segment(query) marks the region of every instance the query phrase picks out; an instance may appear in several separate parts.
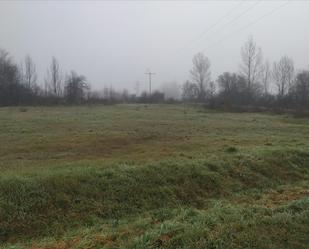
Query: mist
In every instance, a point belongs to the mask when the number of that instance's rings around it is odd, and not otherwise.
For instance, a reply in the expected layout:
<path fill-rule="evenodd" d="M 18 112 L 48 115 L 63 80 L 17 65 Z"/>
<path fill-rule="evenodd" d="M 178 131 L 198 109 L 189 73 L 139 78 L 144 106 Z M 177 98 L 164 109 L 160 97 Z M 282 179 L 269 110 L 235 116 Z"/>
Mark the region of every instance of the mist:
<path fill-rule="evenodd" d="M 278 249 L 287 248 L 309 248 L 309 75 L 309 1 L 276 0 L 210 1 L 85 1 L 37 1 L 0 1 L 0 249 L 26 248 L 47 249 L 103 248 L 107 249 L 244 248 Z"/>
<path fill-rule="evenodd" d="M 86 76 L 93 89 L 101 89 L 111 86 L 116 89 L 127 89 L 134 92 L 138 81 L 140 92 L 148 89 L 148 77 L 144 74 L 148 69 L 156 73 L 153 79 L 153 89 L 160 89 L 165 82 L 176 82 L 181 85 L 188 77 L 193 55 L 198 52 L 206 53 L 211 62 L 212 78 L 225 71 L 237 71 L 240 63 L 240 48 L 248 36 L 253 36 L 257 44 L 263 51 L 263 57 L 272 62 L 284 55 L 292 57 L 297 68 L 308 68 L 309 41 L 309 2 L 301 1 L 170 1 L 126 1 L 120 2 L 104 1 L 100 2 L 94 1 L 46 1 L 42 2 L 36 1 L 19 2 L 11 1 L 0 1 L 0 47 L 10 52 L 16 61 L 21 61 L 28 54 L 32 56 L 37 68 L 39 82 L 43 82 L 44 77 L 52 56 L 56 57 L 63 69 L 67 72 L 74 70 Z"/>

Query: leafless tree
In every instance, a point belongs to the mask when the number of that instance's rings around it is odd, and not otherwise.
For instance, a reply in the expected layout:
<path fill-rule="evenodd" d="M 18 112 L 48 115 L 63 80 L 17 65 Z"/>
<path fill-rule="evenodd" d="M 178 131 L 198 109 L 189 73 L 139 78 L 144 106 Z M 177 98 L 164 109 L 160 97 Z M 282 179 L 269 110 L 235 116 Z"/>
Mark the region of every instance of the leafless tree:
<path fill-rule="evenodd" d="M 253 89 L 254 89 L 258 88 L 254 85 L 258 83 L 262 68 L 262 53 L 260 48 L 258 48 L 252 37 L 249 37 L 249 38 L 241 49 L 241 53 L 242 63 L 240 67 L 241 71 L 241 74 L 246 78 L 247 82 L 247 87 L 249 92 L 252 93 Z"/>
<path fill-rule="evenodd" d="M 32 59 L 28 54 L 25 58 L 24 63 L 24 73 L 23 78 L 26 86 L 30 89 L 35 89 L 36 87 L 37 79 L 37 75 L 36 68 L 35 64 Z"/>
<path fill-rule="evenodd" d="M 213 98 L 215 96 L 216 90 L 216 85 L 214 81 L 210 81 L 209 86 L 209 94 L 210 98 Z"/>
<path fill-rule="evenodd" d="M 296 98 L 296 101 L 299 107 L 298 108 L 302 110 L 309 106 L 309 70 L 305 70 L 298 73 L 293 91 Z"/>
<path fill-rule="evenodd" d="M 108 100 L 109 100 L 109 88 L 105 86 L 103 89 L 102 93 L 103 99 Z"/>
<path fill-rule="evenodd" d="M 191 81 L 187 81 L 183 84 L 182 89 L 182 98 L 186 101 L 192 101 L 197 99 L 199 90 L 196 84 L 189 82 Z"/>
<path fill-rule="evenodd" d="M 7 51 L 0 49 L 0 106 L 5 105 L 13 105 L 18 103 L 22 93 L 24 92 L 20 90 L 24 90 L 19 84 L 20 76 L 18 68 L 9 55 Z"/>
<path fill-rule="evenodd" d="M 200 101 L 201 101 L 205 100 L 206 92 L 206 90 L 211 80 L 210 62 L 208 58 L 202 53 L 197 53 L 193 58 L 192 63 L 193 61 L 193 66 L 190 72 L 192 82 L 197 85 L 198 89 L 198 97 Z"/>
<path fill-rule="evenodd" d="M 125 103 L 127 103 L 130 97 L 129 95 L 129 91 L 126 89 L 125 88 L 122 92 L 121 96 L 121 100 Z"/>
<path fill-rule="evenodd" d="M 229 106 L 232 104 L 242 104 L 242 100 L 243 101 L 246 88 L 246 79 L 242 76 L 235 73 L 232 73 L 226 72 L 218 76 L 217 82 L 219 87 L 219 94 L 223 99 L 224 105 Z"/>
<path fill-rule="evenodd" d="M 261 81 L 263 85 L 263 89 L 264 95 L 265 96 L 269 94 L 269 88 L 271 77 L 271 72 L 270 65 L 268 61 L 267 61 L 263 64 L 261 74 Z"/>
<path fill-rule="evenodd" d="M 73 103 L 78 104 L 82 103 L 86 96 L 86 91 L 90 89 L 89 85 L 87 82 L 86 77 L 82 75 L 78 75 L 76 72 L 72 71 L 71 72 L 66 78 L 65 95 L 68 103 Z"/>
<path fill-rule="evenodd" d="M 47 92 L 57 97 L 60 97 L 62 94 L 63 89 L 62 85 L 63 79 L 62 72 L 61 72 L 59 64 L 56 58 L 54 57 L 53 56 L 49 67 L 47 70 L 47 74 L 45 79 L 45 83 Z"/>
<path fill-rule="evenodd" d="M 284 56 L 278 61 L 280 62 L 275 62 L 273 65 L 273 73 L 272 73 L 274 81 L 277 87 L 278 95 L 280 97 L 282 97 L 286 95 L 290 90 L 294 81 L 294 64 L 292 59 L 286 56 Z"/>

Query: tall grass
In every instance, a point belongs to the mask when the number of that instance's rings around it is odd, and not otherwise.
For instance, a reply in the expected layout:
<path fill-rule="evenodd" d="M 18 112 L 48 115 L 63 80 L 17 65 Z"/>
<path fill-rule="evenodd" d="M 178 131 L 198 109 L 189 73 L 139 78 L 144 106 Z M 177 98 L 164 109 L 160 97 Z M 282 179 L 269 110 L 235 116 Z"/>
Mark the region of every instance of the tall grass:
<path fill-rule="evenodd" d="M 158 208 L 193 207 L 200 208 L 204 206 L 207 199 L 225 197 L 244 190 L 257 189 L 263 189 L 289 182 L 308 179 L 309 154 L 292 152 L 277 153 L 272 156 L 266 154 L 262 160 L 247 160 L 242 157 L 229 161 L 219 161 L 215 162 L 186 160 L 180 161 L 164 161 L 141 166 L 131 165 L 127 167 L 121 165 L 111 168 L 78 168 L 70 172 L 31 176 L 7 176 L 1 178 L 0 187 L 0 235 L 2 241 L 42 236 L 63 234 L 67 229 L 84 225 L 94 225 L 97 219 L 117 219 L 150 211 Z"/>
<path fill-rule="evenodd" d="M 70 107 L 27 107 L 27 112 L 21 112 L 16 108 L 0 108 L 0 248 L 10 249 L 31 248 L 60 249 L 79 248 L 137 248 L 304 248 L 308 245 L 309 149 L 309 120 L 261 113 L 220 113 L 187 106 L 186 110 L 176 105 L 118 105 L 114 106 Z"/>

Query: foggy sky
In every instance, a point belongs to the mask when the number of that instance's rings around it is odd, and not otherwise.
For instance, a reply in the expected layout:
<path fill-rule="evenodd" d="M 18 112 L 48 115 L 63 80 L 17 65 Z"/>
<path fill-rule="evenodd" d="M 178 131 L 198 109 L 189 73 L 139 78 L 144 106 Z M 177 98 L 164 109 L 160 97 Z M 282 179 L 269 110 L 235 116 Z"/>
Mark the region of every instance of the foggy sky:
<path fill-rule="evenodd" d="M 225 71 L 238 71 L 240 62 L 240 49 L 245 40 L 251 35 L 262 49 L 264 57 L 268 59 L 271 63 L 284 55 L 292 57 L 297 68 L 309 68 L 309 1 L 290 1 L 279 9 L 286 1 L 239 1 L 170 1 L 166 2 L 152 1 L 86 1 L 66 2 L 28 1 L 0 1 L 0 47 L 10 52 L 16 62 L 20 62 L 26 54 L 30 54 L 35 61 L 41 83 L 52 56 L 56 57 L 65 71 L 74 70 L 86 76 L 93 88 L 98 89 L 111 85 L 117 89 L 127 88 L 133 92 L 136 81 L 140 81 L 140 91 L 147 88 L 147 77 L 144 73 L 149 68 L 156 73 L 153 79 L 154 88 L 159 88 L 163 82 L 177 81 L 181 83 L 188 78 L 192 62 L 192 56 L 198 52 L 204 52 L 210 59 L 213 80 L 219 74 Z M 260 18 L 254 25 L 247 26 Z M 222 19 L 228 13 L 226 18 Z"/>

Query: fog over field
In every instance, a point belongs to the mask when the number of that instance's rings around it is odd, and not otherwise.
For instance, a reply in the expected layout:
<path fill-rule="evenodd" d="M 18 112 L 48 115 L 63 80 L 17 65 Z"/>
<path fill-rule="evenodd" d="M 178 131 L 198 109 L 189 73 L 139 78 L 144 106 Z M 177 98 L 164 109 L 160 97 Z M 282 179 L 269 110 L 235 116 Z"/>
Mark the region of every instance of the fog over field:
<path fill-rule="evenodd" d="M 308 69 L 309 39 L 309 2 L 305 1 L 180 1 L 75 1 L 49 1 L 0 1 L 0 47 L 10 52 L 17 62 L 22 60 L 27 53 L 31 55 L 37 67 L 39 82 L 43 82 L 44 76 L 52 56 L 56 57 L 65 71 L 75 70 L 87 77 L 93 89 L 101 89 L 106 86 L 112 86 L 117 89 L 126 88 L 133 92 L 137 81 L 140 81 L 140 91 L 148 89 L 148 78 L 144 73 L 149 69 L 156 73 L 153 79 L 153 88 L 158 89 L 166 82 L 176 82 L 181 85 L 188 77 L 192 62 L 192 56 L 198 52 L 203 52 L 210 59 L 213 80 L 219 74 L 226 71 L 238 71 L 240 60 L 240 47 L 251 34 L 263 51 L 264 58 L 272 62 L 286 54 L 295 61 L 295 68 Z"/>
<path fill-rule="evenodd" d="M 308 249 L 309 240 L 309 1 L 248 1 L 37 1 L 0 1 L 0 249 L 260 249 Z"/>

